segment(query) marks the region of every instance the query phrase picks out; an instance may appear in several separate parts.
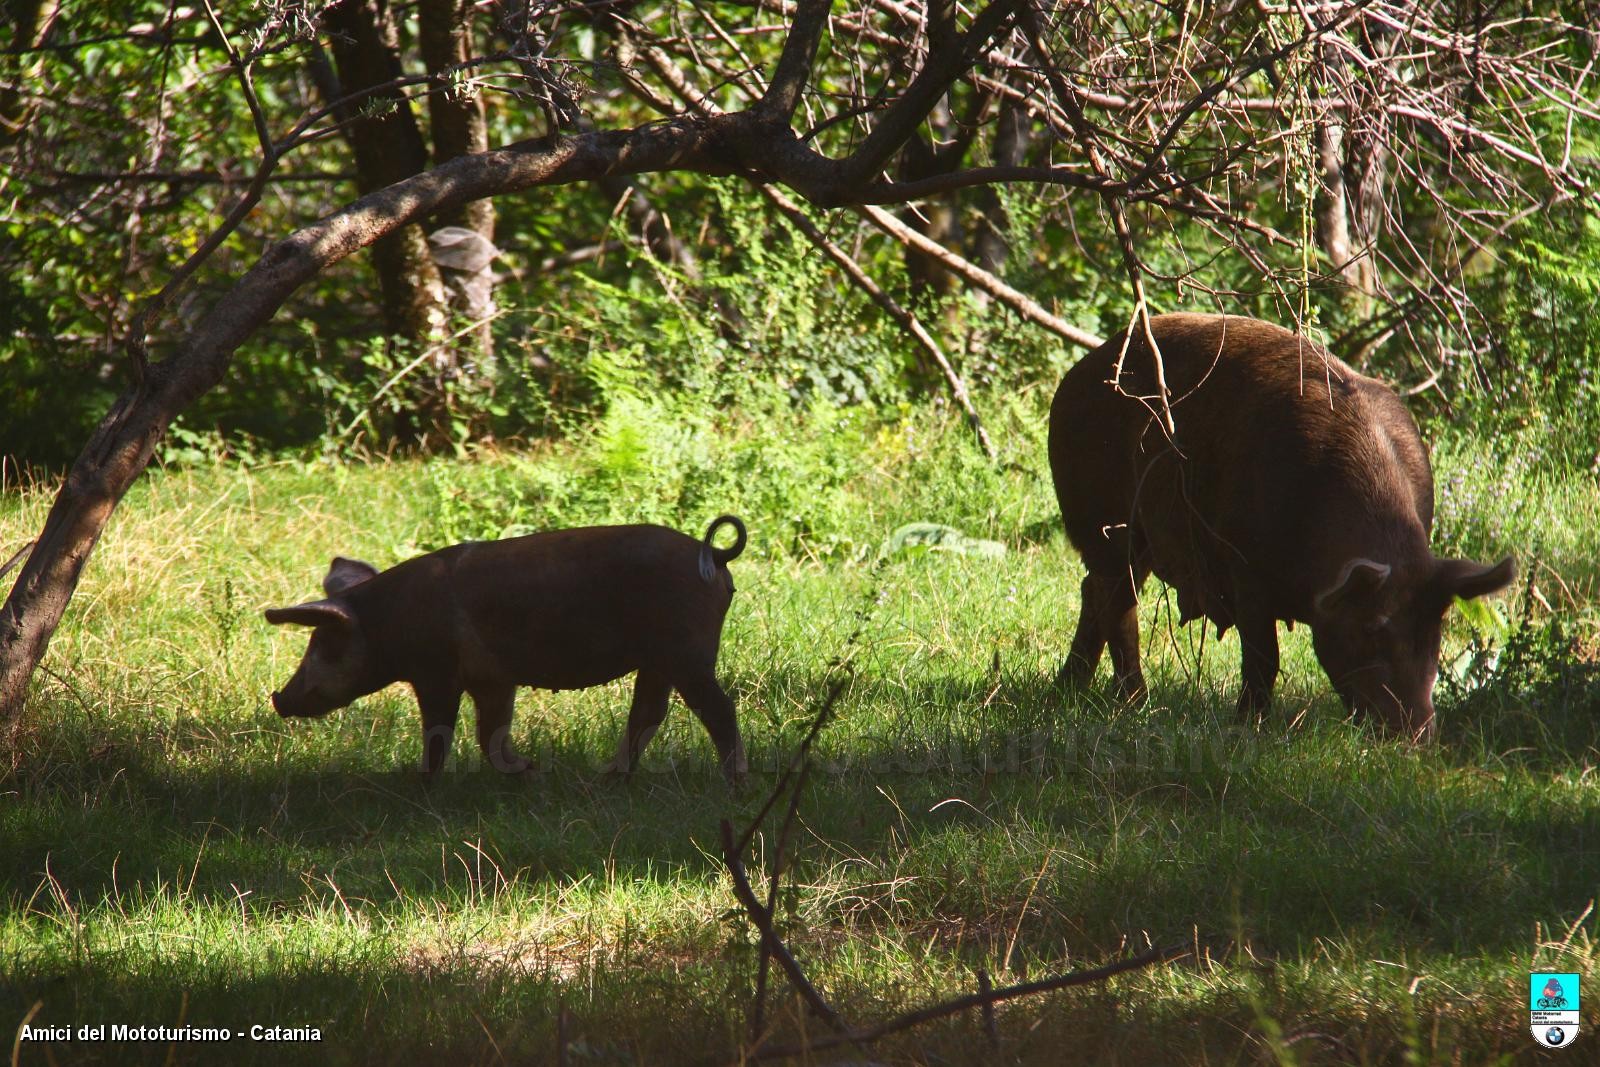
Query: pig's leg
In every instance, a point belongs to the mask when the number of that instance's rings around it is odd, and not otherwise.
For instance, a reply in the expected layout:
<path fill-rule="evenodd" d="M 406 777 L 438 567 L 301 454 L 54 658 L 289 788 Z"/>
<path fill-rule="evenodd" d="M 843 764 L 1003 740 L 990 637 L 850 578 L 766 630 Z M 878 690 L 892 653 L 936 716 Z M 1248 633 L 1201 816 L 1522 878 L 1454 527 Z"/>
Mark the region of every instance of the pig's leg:
<path fill-rule="evenodd" d="M 635 687 L 627 727 L 619 743 L 616 757 L 606 769 L 609 773 L 631 774 L 643 749 L 656 733 L 668 710 L 671 686 L 666 677 L 647 669 L 642 669 L 636 674 Z"/>
<path fill-rule="evenodd" d="M 1241 605 L 1238 611 L 1236 623 L 1241 643 L 1242 675 L 1243 684 L 1238 703 L 1238 711 L 1243 716 L 1257 718 L 1270 707 L 1274 685 L 1279 669 L 1279 649 L 1275 619 L 1268 615 L 1264 616 L 1254 609 L 1247 610 Z"/>
<path fill-rule="evenodd" d="M 462 690 L 447 684 L 413 684 L 421 712 L 423 728 L 423 743 L 420 769 L 431 778 L 439 772 L 448 757 L 459 712 Z"/>
<path fill-rule="evenodd" d="M 1142 700 L 1147 693 L 1140 662 L 1137 604 L 1137 590 L 1144 580 L 1145 574 L 1127 573 L 1116 578 L 1104 579 L 1099 600 L 1103 630 L 1109 646 L 1116 682 L 1123 698 L 1133 703 Z"/>
<path fill-rule="evenodd" d="M 733 784 L 737 784 L 747 772 L 747 760 L 738 729 L 733 703 L 716 679 L 710 667 L 682 676 L 676 681 L 676 688 L 707 730 L 719 754 L 724 775 Z"/>
<path fill-rule="evenodd" d="M 1138 593 L 1151 571 L 1148 546 L 1139 530 L 1126 524 L 1103 529 L 1104 540 L 1080 547 L 1088 572 L 1082 584 L 1081 611 L 1072 646 L 1057 678 L 1058 685 L 1083 686 L 1090 682 L 1103 650 L 1109 644 L 1115 681 L 1122 696 L 1130 702 L 1144 699 L 1146 689 L 1140 665 L 1137 612 Z"/>
<path fill-rule="evenodd" d="M 1075 634 L 1067 657 L 1057 676 L 1056 685 L 1060 687 L 1081 688 L 1089 683 L 1099 662 L 1106 645 L 1106 638 L 1099 611 L 1099 587 L 1093 575 L 1086 575 L 1081 585 L 1080 613 Z"/>
<path fill-rule="evenodd" d="M 474 688 L 470 691 L 476 710 L 478 744 L 484 756 L 495 769 L 504 773 L 519 773 L 528 769 L 530 763 L 515 752 L 510 743 L 510 726 L 514 708 L 515 686 L 507 685 Z"/>

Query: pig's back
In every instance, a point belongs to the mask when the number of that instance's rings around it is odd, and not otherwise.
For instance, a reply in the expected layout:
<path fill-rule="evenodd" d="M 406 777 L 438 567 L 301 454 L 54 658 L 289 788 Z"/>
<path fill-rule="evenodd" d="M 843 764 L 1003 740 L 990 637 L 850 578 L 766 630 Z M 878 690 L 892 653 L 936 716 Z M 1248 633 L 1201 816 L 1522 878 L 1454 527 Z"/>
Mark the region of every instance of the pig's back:
<path fill-rule="evenodd" d="M 1051 464 L 1069 536 L 1091 567 L 1107 574 L 1128 564 L 1128 546 L 1104 533 L 1128 524 L 1156 574 L 1202 603 L 1215 604 L 1223 594 L 1215 587 L 1226 573 L 1243 569 L 1270 594 L 1278 617 L 1305 617 L 1315 568 L 1308 559 L 1327 539 L 1361 540 L 1348 526 L 1427 527 L 1431 512 L 1431 476 L 1416 427 L 1397 395 L 1311 343 L 1275 325 L 1235 317 L 1169 314 L 1152 320 L 1173 402 L 1177 433 L 1170 443 L 1156 421 L 1156 393 L 1152 358 L 1143 337 L 1136 332 L 1124 359 L 1123 393 L 1108 384 L 1123 350 L 1119 339 L 1086 356 L 1066 375 L 1056 396 L 1050 423 Z"/>
<path fill-rule="evenodd" d="M 653 524 L 555 530 L 494 542 L 469 543 L 444 550 L 465 671 L 494 673 L 502 680 L 546 688 L 579 688 L 608 681 L 643 667 L 670 669 L 713 663 L 733 586 L 725 568 L 715 568 L 709 581 L 700 576 L 701 542 L 680 532 Z"/>

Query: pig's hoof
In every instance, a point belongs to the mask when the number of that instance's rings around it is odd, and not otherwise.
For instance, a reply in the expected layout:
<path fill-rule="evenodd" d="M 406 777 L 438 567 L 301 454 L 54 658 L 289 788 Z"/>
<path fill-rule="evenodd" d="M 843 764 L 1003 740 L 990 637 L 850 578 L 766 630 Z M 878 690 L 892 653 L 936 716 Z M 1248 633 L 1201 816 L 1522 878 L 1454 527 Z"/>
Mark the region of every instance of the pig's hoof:
<path fill-rule="evenodd" d="M 626 765 L 617 760 L 612 760 L 601 768 L 601 776 L 606 779 L 625 784 L 631 782 L 633 777 L 633 769 L 631 765 Z"/>
<path fill-rule="evenodd" d="M 532 765 L 530 761 L 512 752 L 508 751 L 492 761 L 496 770 L 508 775 L 520 774 L 529 770 Z"/>

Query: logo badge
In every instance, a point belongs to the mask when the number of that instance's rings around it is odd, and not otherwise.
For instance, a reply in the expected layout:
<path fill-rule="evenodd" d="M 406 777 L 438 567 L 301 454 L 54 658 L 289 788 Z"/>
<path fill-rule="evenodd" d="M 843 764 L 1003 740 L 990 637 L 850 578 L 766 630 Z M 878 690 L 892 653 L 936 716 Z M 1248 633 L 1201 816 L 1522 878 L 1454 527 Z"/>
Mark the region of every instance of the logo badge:
<path fill-rule="evenodd" d="M 1580 1003 L 1579 974 L 1560 972 L 1535 972 L 1530 975 L 1530 1018 L 1533 1037 L 1540 1045 L 1550 1048 L 1560 1048 L 1571 1044 L 1578 1035 Z"/>

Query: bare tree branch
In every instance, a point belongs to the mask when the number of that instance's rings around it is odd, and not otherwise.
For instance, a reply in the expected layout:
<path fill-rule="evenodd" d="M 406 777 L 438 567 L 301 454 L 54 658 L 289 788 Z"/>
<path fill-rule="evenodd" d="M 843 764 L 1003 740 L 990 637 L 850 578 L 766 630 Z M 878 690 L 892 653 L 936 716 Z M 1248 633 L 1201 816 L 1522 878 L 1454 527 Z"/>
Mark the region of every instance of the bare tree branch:
<path fill-rule="evenodd" d="M 965 414 L 985 453 L 991 461 L 998 460 L 998 452 L 991 440 L 975 407 L 965 384 L 935 340 L 919 320 L 884 291 L 853 258 L 818 229 L 791 200 L 769 186 L 761 186 L 761 193 L 791 221 L 812 243 L 826 254 L 843 270 L 848 278 L 863 291 L 913 337 L 939 368 L 951 390 L 952 397 Z"/>
<path fill-rule="evenodd" d="M 1049 311 L 1026 295 L 970 261 L 919 233 L 891 214 L 871 205 L 862 205 L 854 210 L 896 240 L 938 260 L 951 270 L 996 299 L 1024 319 L 1051 331 L 1073 345 L 1093 349 L 1104 343 L 1102 338 L 1072 325 Z"/>
<path fill-rule="evenodd" d="M 787 123 L 796 112 L 802 92 L 811 76 L 812 68 L 831 7 L 831 0 L 800 0 L 783 49 L 765 95 L 756 105 L 755 112 L 762 120 Z"/>
<path fill-rule="evenodd" d="M 791 983 L 817 1015 L 838 1032 L 848 1028 L 837 1012 L 811 983 L 773 927 L 771 914 L 756 897 L 743 866 L 730 820 L 724 819 L 719 822 L 725 862 L 729 870 L 735 894 L 761 935 L 764 948 L 784 971 Z"/>
<path fill-rule="evenodd" d="M 968 69 L 979 52 L 1021 8 L 1024 0 L 994 0 L 973 19 L 967 31 L 941 51 L 929 55 L 921 71 L 896 101 L 882 114 L 869 135 L 845 162 L 842 178 L 845 183 L 861 184 L 871 180 L 906 141 L 955 79 Z"/>
<path fill-rule="evenodd" d="M 756 1060 L 779 1059 L 805 1055 L 844 1045 L 866 1045 L 898 1032 L 938 1019 L 1022 997 L 1078 986 L 1100 983 L 1118 975 L 1186 957 L 1194 951 L 1188 944 L 1174 944 L 1150 950 L 1113 964 L 986 991 L 957 998 L 904 1014 L 873 1026 L 855 1029 L 797 1044 L 756 1048 L 747 1058 Z"/>

